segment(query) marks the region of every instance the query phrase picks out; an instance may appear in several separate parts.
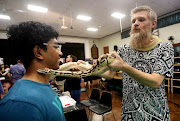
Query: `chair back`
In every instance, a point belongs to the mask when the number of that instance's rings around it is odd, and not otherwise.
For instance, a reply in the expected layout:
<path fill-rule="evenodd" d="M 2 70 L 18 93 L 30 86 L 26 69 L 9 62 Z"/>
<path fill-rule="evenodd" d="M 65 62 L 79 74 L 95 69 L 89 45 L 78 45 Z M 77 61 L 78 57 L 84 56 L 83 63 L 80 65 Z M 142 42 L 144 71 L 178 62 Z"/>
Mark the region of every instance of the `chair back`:
<path fill-rule="evenodd" d="M 83 93 L 87 93 L 86 94 L 89 99 L 89 96 L 87 92 L 88 87 L 88 83 L 87 82 L 85 88 L 81 88 L 81 92 Z"/>
<path fill-rule="evenodd" d="M 91 94 L 90 99 L 92 100 L 99 101 L 100 97 L 100 89 L 96 88 L 93 88 Z"/>
<path fill-rule="evenodd" d="M 100 101 L 99 102 L 99 103 L 112 108 L 112 93 L 107 91 L 103 91 L 101 97 Z"/>

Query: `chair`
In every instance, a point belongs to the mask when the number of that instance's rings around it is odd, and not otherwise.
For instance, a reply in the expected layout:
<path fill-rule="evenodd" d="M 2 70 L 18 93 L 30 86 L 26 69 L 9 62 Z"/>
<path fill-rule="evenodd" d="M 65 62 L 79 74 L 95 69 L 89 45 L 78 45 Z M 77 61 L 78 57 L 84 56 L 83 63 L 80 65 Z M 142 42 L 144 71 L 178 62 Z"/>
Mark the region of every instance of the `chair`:
<path fill-rule="evenodd" d="M 86 93 L 86 96 L 89 98 L 87 91 L 88 87 L 88 83 L 87 82 L 85 88 L 81 88 L 81 92 Z"/>
<path fill-rule="evenodd" d="M 96 88 L 93 88 L 91 94 L 90 98 L 89 96 L 88 99 L 84 100 L 81 101 L 81 104 L 87 107 L 98 104 L 100 96 L 100 89 Z M 90 118 L 89 118 L 91 114 L 90 110 L 89 113 L 88 120 L 90 120 Z"/>
<path fill-rule="evenodd" d="M 107 114 L 112 113 L 115 121 L 116 121 L 115 117 L 112 111 L 112 93 L 107 91 L 103 91 L 101 97 L 99 101 L 99 104 L 90 106 L 89 109 L 90 111 L 99 115 L 102 115 L 103 119 L 102 117 L 103 121 L 104 121 L 104 116 Z"/>
<path fill-rule="evenodd" d="M 100 89 L 96 88 L 95 88 L 93 89 L 92 90 L 91 95 L 88 99 L 84 100 L 81 101 L 81 104 L 87 107 L 97 104 L 99 100 L 100 96 Z"/>

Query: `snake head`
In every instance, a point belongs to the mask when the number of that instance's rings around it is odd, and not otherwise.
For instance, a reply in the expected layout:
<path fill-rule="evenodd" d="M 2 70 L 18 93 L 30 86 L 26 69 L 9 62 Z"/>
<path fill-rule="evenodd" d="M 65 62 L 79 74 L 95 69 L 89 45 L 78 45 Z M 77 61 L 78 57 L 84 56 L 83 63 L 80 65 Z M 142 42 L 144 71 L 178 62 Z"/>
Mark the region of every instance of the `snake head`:
<path fill-rule="evenodd" d="M 52 74 L 50 73 L 52 69 L 47 68 L 44 68 L 36 70 L 40 73 L 47 74 Z"/>
<path fill-rule="evenodd" d="M 111 54 L 103 54 L 98 60 L 99 63 L 104 63 L 102 62 L 106 61 L 108 65 L 110 63 L 117 57 L 115 55 Z"/>

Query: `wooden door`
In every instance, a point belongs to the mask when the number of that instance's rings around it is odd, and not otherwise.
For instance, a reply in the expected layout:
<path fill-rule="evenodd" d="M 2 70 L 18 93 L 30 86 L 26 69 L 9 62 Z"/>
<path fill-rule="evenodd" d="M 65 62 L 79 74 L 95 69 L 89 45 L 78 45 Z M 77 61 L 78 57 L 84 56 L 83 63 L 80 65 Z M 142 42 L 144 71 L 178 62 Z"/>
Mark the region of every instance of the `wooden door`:
<path fill-rule="evenodd" d="M 107 46 L 103 48 L 104 50 L 104 54 L 109 53 L 109 46 Z"/>

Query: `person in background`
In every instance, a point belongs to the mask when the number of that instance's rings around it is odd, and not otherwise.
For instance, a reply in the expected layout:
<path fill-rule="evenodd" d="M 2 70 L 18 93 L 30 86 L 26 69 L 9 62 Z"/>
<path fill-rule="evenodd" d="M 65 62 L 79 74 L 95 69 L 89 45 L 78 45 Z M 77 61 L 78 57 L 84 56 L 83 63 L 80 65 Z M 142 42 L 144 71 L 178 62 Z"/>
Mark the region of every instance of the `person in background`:
<path fill-rule="evenodd" d="M 1 82 L 0 85 L 0 95 L 4 92 Z M 0 82 L 2 79 L 2 77 L 0 77 Z"/>
<path fill-rule="evenodd" d="M 131 42 L 130 40 L 130 45 L 126 44 L 120 47 L 117 52 L 112 52 L 110 53 L 116 56 L 113 62 L 108 65 L 111 71 L 105 73 L 104 76 L 105 77 L 111 76 L 111 78 L 115 75 L 114 71 L 123 71 L 123 96 L 122 103 L 121 120 L 125 121 L 129 120 L 136 121 L 170 121 L 170 115 L 169 110 L 168 103 L 165 90 L 165 77 L 173 77 L 173 72 L 174 54 L 172 44 L 166 42 L 162 42 L 157 36 L 151 35 L 157 23 L 157 18 L 156 14 L 150 7 L 146 6 L 140 6 L 135 8 L 131 12 L 131 21 L 132 23 L 130 36 Z"/>
<path fill-rule="evenodd" d="M 58 89 L 62 92 L 64 92 L 64 84 L 66 80 L 65 77 L 57 76 L 56 76 L 54 80 L 54 82 Z M 64 62 L 60 61 L 59 65 L 62 65 L 63 63 Z M 64 54 L 61 52 L 60 56 L 62 56 Z"/>
<path fill-rule="evenodd" d="M 0 93 L 0 100 L 5 96 L 11 87 L 12 86 L 12 82 L 11 79 L 3 78 L 5 79 L 0 81 L 2 85 L 4 91 L 1 95 Z"/>
<path fill-rule="evenodd" d="M 92 78 L 90 77 L 86 78 L 81 78 L 81 82 L 84 81 L 84 86 L 81 87 L 88 87 L 88 89 L 90 89 L 92 85 Z M 78 64 L 80 64 L 80 63 L 90 67 L 92 67 L 93 63 L 93 60 L 91 59 L 86 59 L 86 61 L 80 60 L 77 61 Z"/>
<path fill-rule="evenodd" d="M 81 89 L 80 82 L 81 84 L 81 79 L 79 78 L 66 78 L 66 80 L 65 84 L 67 84 L 67 90 L 64 91 L 70 91 L 71 97 L 76 100 L 77 103 L 80 104 L 80 99 Z M 71 62 L 77 62 L 77 57 L 73 55 L 68 55 L 66 59 L 66 63 Z M 73 69 L 70 71 L 77 71 L 77 69 Z"/>
<path fill-rule="evenodd" d="M 7 33 L 9 41 L 12 43 L 15 57 L 21 60 L 24 65 L 26 72 L 24 76 L 13 85 L 6 95 L 0 102 L 0 120 L 5 121 L 61 121 L 65 121 L 65 119 L 61 102 L 49 83 L 49 79 L 50 75 L 38 73 L 38 69 L 46 68 L 55 69 L 59 68 L 60 55 L 61 47 L 58 42 L 56 38 L 60 35 L 50 26 L 39 22 L 30 21 L 22 22 L 18 24 L 9 26 Z"/>
<path fill-rule="evenodd" d="M 9 72 L 10 67 L 8 66 L 10 65 L 5 65 L 5 71 L 8 72 Z"/>
<path fill-rule="evenodd" d="M 2 77 L 9 78 L 8 74 L 9 73 L 5 71 L 4 65 L 3 63 L 0 67 L 0 77 Z"/>
<path fill-rule="evenodd" d="M 14 85 L 19 79 L 21 79 L 23 77 L 26 71 L 26 68 L 25 70 L 24 66 L 20 60 L 19 60 L 16 62 L 18 63 L 10 67 L 8 75 L 11 79 L 12 77 L 12 81 Z"/>

